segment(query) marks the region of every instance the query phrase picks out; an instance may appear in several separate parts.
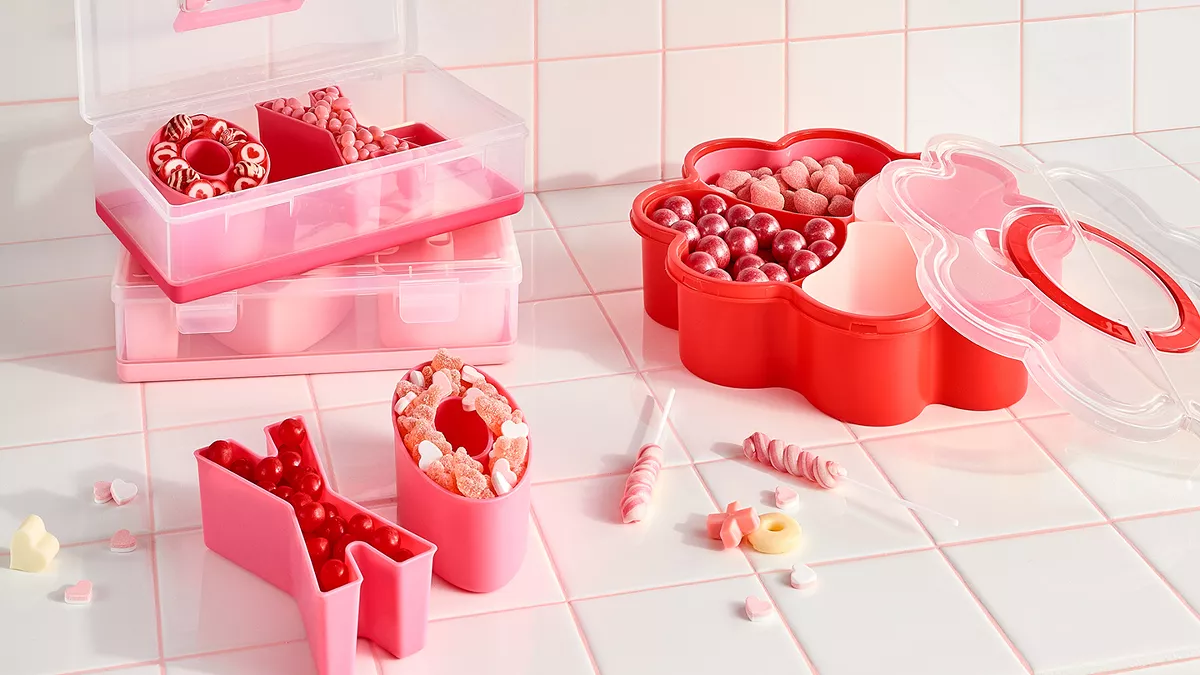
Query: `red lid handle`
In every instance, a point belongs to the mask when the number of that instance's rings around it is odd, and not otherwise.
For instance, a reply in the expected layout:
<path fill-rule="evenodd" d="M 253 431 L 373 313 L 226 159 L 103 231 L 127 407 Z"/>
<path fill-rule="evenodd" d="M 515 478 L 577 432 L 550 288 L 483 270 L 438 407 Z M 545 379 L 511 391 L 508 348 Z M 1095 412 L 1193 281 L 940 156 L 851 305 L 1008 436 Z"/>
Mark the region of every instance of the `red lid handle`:
<path fill-rule="evenodd" d="M 212 0 L 179 0 L 180 10 L 174 23 L 174 31 L 183 32 L 293 11 L 303 6 L 304 0 L 259 0 L 255 2 L 236 4 L 231 6 L 206 9 Z"/>
<path fill-rule="evenodd" d="M 1062 218 L 1054 214 L 1038 213 L 1020 217 L 1010 225 L 1005 235 L 1005 242 L 1010 258 L 1018 271 L 1052 301 L 1080 320 L 1097 329 L 1128 343 L 1135 343 L 1131 329 L 1122 323 L 1114 321 L 1090 309 L 1071 296 L 1053 281 L 1039 265 L 1030 249 L 1029 243 L 1038 231 L 1049 226 L 1064 226 Z M 1085 223 L 1079 223 L 1087 234 L 1101 239 L 1125 253 L 1149 270 L 1168 291 L 1176 305 L 1180 321 L 1176 327 L 1162 331 L 1147 331 L 1147 335 L 1156 350 L 1169 353 L 1183 353 L 1192 351 L 1200 341 L 1200 313 L 1181 286 L 1153 261 L 1120 239 Z"/>

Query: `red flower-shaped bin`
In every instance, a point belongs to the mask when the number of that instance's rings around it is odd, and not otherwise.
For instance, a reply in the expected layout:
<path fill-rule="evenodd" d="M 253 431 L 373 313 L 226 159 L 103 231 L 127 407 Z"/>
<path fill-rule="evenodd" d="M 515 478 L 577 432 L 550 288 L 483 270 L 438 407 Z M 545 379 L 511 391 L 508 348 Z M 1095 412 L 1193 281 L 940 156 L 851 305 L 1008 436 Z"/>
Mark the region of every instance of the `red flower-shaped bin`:
<path fill-rule="evenodd" d="M 875 426 L 895 425 L 911 420 L 932 403 L 973 410 L 999 409 L 1018 402 L 1027 388 L 1027 374 L 1021 362 L 999 356 L 971 342 L 943 322 L 926 301 L 916 283 L 916 258 L 903 230 L 881 217 L 873 180 L 862 187 L 855 197 L 855 217 L 826 218 L 833 223 L 838 254 L 816 272 L 798 282 L 743 283 L 702 276 L 683 263 L 688 246 L 684 234 L 653 222 L 649 217 L 669 196 L 682 195 L 694 202 L 717 191 L 707 185 L 728 169 L 780 168 L 806 155 L 819 159 L 839 155 L 857 171 L 878 174 L 890 161 L 913 158 L 868 135 L 833 128 L 796 131 L 775 142 L 749 139 L 719 139 L 696 146 L 684 157 L 683 178 L 649 188 L 635 198 L 630 216 L 632 227 L 641 236 L 645 309 L 652 320 L 678 330 L 681 363 L 701 379 L 736 388 L 788 387 L 804 395 L 818 410 L 845 422 Z M 723 195 L 729 205 L 742 203 L 775 216 L 783 229 L 800 230 L 814 217 L 760 207 Z"/>
<path fill-rule="evenodd" d="M 364 542 L 356 541 L 346 547 L 345 561 L 350 581 L 327 592 L 321 590 L 292 505 L 216 463 L 199 450 L 195 454 L 198 468 L 205 546 L 293 597 L 298 605 L 318 672 L 322 675 L 354 675 L 356 642 L 359 637 L 372 641 L 398 658 L 412 654 L 424 647 L 433 560 L 436 547 L 326 488 L 320 501 L 331 504 L 347 519 L 360 513 L 400 531 L 401 545 L 414 555 L 399 563 Z M 299 447 L 304 466 L 314 467 L 325 485 L 327 474 L 305 433 Z M 269 454 L 278 455 L 279 444 L 279 424 L 266 427 Z M 245 458 L 255 466 L 260 458 L 231 440 L 235 460 Z"/>

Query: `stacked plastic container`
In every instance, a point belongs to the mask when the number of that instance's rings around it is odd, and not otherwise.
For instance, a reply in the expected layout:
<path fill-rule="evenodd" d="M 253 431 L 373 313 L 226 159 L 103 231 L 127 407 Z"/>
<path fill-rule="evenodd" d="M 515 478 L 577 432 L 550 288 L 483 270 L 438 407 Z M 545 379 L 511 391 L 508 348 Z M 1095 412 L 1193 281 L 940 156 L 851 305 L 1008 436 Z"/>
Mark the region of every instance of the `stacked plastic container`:
<path fill-rule="evenodd" d="M 128 251 L 116 269 L 112 295 L 116 310 L 118 374 L 126 382 L 403 368 L 426 359 L 439 347 L 448 347 L 474 364 L 503 363 L 515 343 L 520 262 L 509 217 L 523 206 L 525 127 L 517 117 L 414 53 L 412 2 L 389 0 L 249 0 L 135 0 L 120 3 L 78 0 L 81 112 L 93 126 L 96 211 Z M 259 185 L 234 192 L 238 159 L 216 140 L 191 141 L 181 153 L 203 177 L 231 188 L 229 192 L 199 199 L 175 190 L 152 169 L 154 149 L 164 140 L 164 125 L 176 114 L 220 119 L 262 145 L 268 156 Z M 272 100 L 298 99 L 311 106 L 331 86 L 352 102 L 354 117 L 401 140 L 401 151 L 356 161 L 344 160 L 335 133 L 273 110 Z"/>

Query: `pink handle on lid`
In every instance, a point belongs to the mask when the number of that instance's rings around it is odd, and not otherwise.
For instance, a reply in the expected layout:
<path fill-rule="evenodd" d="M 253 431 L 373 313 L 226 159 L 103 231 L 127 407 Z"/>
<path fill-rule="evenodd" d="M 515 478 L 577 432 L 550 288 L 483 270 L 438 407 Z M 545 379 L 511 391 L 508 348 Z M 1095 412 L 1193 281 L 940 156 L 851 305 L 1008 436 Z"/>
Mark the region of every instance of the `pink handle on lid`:
<path fill-rule="evenodd" d="M 288 12 L 298 9 L 303 5 L 304 0 L 261 0 L 208 10 L 204 10 L 211 0 L 179 0 L 180 10 L 174 23 L 174 31 L 183 32 Z"/>

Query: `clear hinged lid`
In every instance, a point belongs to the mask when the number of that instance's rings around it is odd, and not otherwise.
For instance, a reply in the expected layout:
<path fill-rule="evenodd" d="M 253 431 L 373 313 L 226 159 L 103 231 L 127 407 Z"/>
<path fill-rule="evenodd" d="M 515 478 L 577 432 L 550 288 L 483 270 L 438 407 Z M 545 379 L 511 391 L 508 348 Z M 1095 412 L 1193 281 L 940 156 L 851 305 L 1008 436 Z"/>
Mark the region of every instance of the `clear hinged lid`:
<path fill-rule="evenodd" d="M 933 139 L 920 160 L 895 161 L 883 169 L 879 193 L 883 209 L 907 232 L 918 258 L 917 281 L 929 304 L 958 332 L 991 351 L 1024 361 L 1032 378 L 1056 402 L 1102 428 L 1130 439 L 1159 440 L 1181 429 L 1200 430 L 1200 315 L 1197 310 L 1200 236 L 1162 221 L 1139 199 L 1112 180 L 1077 167 L 1035 163 L 973 138 L 941 137 Z"/>
<path fill-rule="evenodd" d="M 411 35 L 411 0 L 76 0 L 76 11 L 81 115 L 91 123 L 124 113 L 162 107 L 202 96 L 218 96 L 336 69 L 409 55 L 415 43 Z"/>

